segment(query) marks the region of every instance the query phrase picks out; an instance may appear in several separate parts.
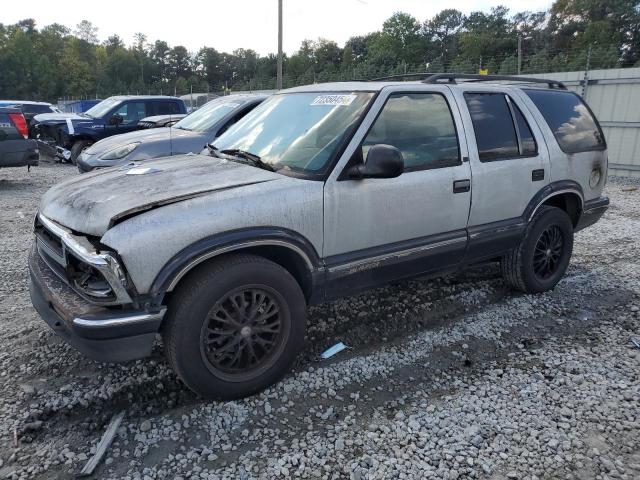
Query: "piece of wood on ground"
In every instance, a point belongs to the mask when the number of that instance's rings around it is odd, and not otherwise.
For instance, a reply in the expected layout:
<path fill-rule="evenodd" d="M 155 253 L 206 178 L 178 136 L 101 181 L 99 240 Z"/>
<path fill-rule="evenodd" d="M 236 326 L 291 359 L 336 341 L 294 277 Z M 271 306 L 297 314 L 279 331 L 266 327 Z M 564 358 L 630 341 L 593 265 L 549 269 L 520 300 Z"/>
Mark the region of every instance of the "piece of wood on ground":
<path fill-rule="evenodd" d="M 123 411 L 113 416 L 108 426 L 96 448 L 96 452 L 92 458 L 91 457 L 82 470 L 79 476 L 88 476 L 92 474 L 111 444 L 125 415 L 125 411 Z"/>

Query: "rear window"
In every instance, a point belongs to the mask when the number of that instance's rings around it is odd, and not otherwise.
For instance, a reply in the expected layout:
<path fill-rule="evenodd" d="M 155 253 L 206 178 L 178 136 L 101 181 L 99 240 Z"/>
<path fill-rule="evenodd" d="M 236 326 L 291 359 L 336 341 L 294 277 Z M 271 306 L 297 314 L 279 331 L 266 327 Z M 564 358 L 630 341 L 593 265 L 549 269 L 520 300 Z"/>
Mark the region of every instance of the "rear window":
<path fill-rule="evenodd" d="M 24 113 L 33 114 L 48 113 L 52 112 L 52 110 L 48 105 L 30 104 L 24 104 L 22 108 Z"/>
<path fill-rule="evenodd" d="M 541 113 L 552 131 L 561 149 L 567 153 L 574 153 L 593 150 L 601 150 L 606 148 L 606 143 L 602 132 L 590 110 L 577 94 L 570 92 L 561 92 L 557 91 L 525 89 L 525 93 L 529 96 Z"/>

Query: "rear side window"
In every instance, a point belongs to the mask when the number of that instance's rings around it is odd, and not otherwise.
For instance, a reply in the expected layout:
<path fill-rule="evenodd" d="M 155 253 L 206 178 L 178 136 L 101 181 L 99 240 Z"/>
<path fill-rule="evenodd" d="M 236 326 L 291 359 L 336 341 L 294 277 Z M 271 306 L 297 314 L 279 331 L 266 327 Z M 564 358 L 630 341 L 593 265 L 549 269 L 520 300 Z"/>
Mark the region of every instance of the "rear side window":
<path fill-rule="evenodd" d="M 525 93 L 530 97 L 545 119 L 562 150 L 567 153 L 574 153 L 593 150 L 601 150 L 607 147 L 604 136 L 595 119 L 586 105 L 576 93 L 565 91 L 559 91 L 526 89 Z"/>
<path fill-rule="evenodd" d="M 179 114 L 180 110 L 178 104 L 173 101 L 162 101 L 158 102 L 152 102 L 152 111 L 155 112 L 151 115 L 160 115 Z"/>
<path fill-rule="evenodd" d="M 446 99 L 440 94 L 432 93 L 405 93 L 401 94 L 392 94 L 387 101 L 364 141 L 362 147 L 365 159 L 370 147 L 376 144 L 389 144 L 399 149 L 402 153 L 405 163 L 405 171 L 447 167 L 461 165 L 457 136 L 454 121 Z"/>
<path fill-rule="evenodd" d="M 514 102 L 509 102 L 514 116 L 518 134 L 520 141 L 520 152 L 522 156 L 537 155 L 537 145 L 534 137 L 529 125 L 518 107 Z"/>
<path fill-rule="evenodd" d="M 484 162 L 506 159 L 510 159 L 537 154 L 537 144 L 530 128 L 522 113 L 515 103 L 506 95 L 502 93 L 465 93 L 465 98 L 472 121 L 480 160 Z"/>

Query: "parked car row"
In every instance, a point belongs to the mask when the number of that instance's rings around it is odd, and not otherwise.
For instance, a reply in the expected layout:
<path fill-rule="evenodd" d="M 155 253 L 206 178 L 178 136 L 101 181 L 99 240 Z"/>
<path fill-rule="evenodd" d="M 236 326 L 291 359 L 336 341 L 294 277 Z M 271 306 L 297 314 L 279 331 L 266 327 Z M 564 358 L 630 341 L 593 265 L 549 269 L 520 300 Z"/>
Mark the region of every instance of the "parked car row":
<path fill-rule="evenodd" d="M 64 113 L 56 113 L 37 115 L 31 122 L 32 135 L 63 159 L 75 163 L 81 152 L 96 142 L 104 138 L 141 129 L 140 121 L 149 116 L 177 114 L 176 115 L 186 114 L 186 109 L 183 101 L 176 97 L 156 96 L 116 96 L 105 99 L 82 114 Z"/>
<path fill-rule="evenodd" d="M 92 145 L 82 152 L 76 161 L 80 172 L 86 172 L 94 169 L 117 165 L 134 161 L 138 162 L 159 157 L 201 152 L 207 144 L 212 142 L 231 126 L 264 100 L 266 95 L 231 95 L 212 100 L 202 107 L 180 120 L 171 127 L 136 131 L 106 138 Z"/>
<path fill-rule="evenodd" d="M 304 343 L 307 307 L 402 279 L 462 270 L 472 264 L 499 261 L 506 284 L 529 294 L 550 290 L 561 280 L 571 260 L 574 232 L 596 223 L 610 203 L 603 194 L 607 173 L 607 148 L 602 129 L 584 101 L 557 81 L 498 76 L 435 74 L 418 81 L 340 82 L 287 89 L 264 99 L 237 98 L 210 104 L 177 123 L 172 129 L 138 132 L 103 140 L 80 153 L 79 162 L 88 169 L 125 161 L 127 165 L 73 178 L 54 186 L 43 197 L 34 227 L 36 240 L 29 259 L 32 302 L 42 317 L 57 333 L 88 356 L 103 361 L 125 361 L 150 355 L 157 334 L 162 335 L 168 361 L 185 384 L 204 397 L 229 399 L 252 395 L 285 375 Z M 209 145 L 202 154 L 167 156 L 205 143 Z M 112 105 L 102 113 L 113 116 Z"/>
<path fill-rule="evenodd" d="M 63 161 L 68 161 L 78 165 L 80 173 L 128 162 L 187 153 L 199 153 L 211 142 L 265 99 L 265 95 L 246 94 L 222 97 L 212 100 L 203 107 L 188 115 L 183 101 L 177 97 L 155 96 L 119 96 L 107 98 L 82 113 L 61 113 L 55 106 L 42 102 L 14 101 L 0 101 L 0 105 L 9 105 L 21 110 L 26 121 L 28 136 L 37 141 L 41 149 Z"/>

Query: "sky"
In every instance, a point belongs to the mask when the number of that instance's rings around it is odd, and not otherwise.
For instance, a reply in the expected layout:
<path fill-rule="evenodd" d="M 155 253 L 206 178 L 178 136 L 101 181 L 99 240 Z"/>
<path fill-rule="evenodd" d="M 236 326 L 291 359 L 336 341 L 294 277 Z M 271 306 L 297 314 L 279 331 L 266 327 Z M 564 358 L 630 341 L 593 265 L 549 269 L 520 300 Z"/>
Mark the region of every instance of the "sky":
<path fill-rule="evenodd" d="M 167 41 L 170 46 L 183 45 L 190 51 L 195 52 L 206 45 L 222 52 L 230 52 L 237 48 L 253 49 L 261 55 L 277 52 L 277 0 L 190 0 L 184 3 L 173 0 L 106 0 L 99 2 L 88 2 L 84 0 L 40 0 L 18 1 L 1 0 L 0 23 L 11 24 L 25 18 L 34 18 L 38 27 L 58 22 L 71 28 L 85 18 L 98 27 L 98 36 L 101 41 L 116 33 L 129 45 L 133 43 L 133 36 L 137 31 L 146 34 L 149 42 L 159 39 Z M 504 0 L 450 0 L 445 3 L 426 0 L 283 0 L 284 51 L 290 55 L 298 49 L 302 40 L 321 37 L 336 41 L 341 47 L 349 37 L 381 29 L 383 21 L 397 11 L 408 12 L 422 22 L 445 8 L 455 8 L 465 13 L 479 10 L 484 11 L 501 4 L 510 6 L 512 12 L 528 10 L 539 11 L 550 7 L 552 0 L 522 0 L 508 2 Z"/>

